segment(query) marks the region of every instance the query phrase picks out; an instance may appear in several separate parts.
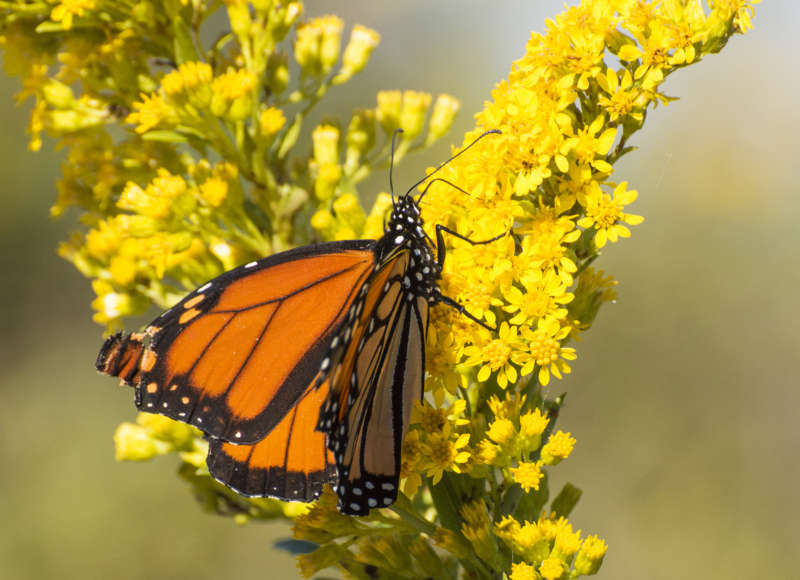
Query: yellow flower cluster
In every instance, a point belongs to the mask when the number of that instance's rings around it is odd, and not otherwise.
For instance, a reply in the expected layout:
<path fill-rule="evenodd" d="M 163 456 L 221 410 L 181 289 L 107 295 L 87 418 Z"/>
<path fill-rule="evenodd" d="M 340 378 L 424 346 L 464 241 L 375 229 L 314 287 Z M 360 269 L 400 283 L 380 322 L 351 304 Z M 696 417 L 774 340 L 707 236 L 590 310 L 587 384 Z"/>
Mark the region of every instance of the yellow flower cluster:
<path fill-rule="evenodd" d="M 94 278 L 93 287 L 97 295 L 93 305 L 96 311 L 95 320 L 102 324 L 117 326 L 121 318 L 141 311 L 148 305 L 145 296 L 160 304 L 166 304 L 178 298 L 182 291 L 162 282 L 165 275 L 185 281 L 187 285 L 197 284 L 238 264 L 242 259 L 255 256 L 242 241 L 230 243 L 231 234 L 218 225 L 219 215 L 228 214 L 231 223 L 245 223 L 235 208 L 241 195 L 237 168 L 227 162 L 213 166 L 204 162 L 190 167 L 188 178 L 159 169 L 156 177 L 143 187 L 133 182 L 128 182 L 118 197 L 116 208 L 121 212 L 100 220 L 83 237 L 77 236 L 61 246 L 60 253 L 75 263 L 88 275 Z"/>
<path fill-rule="evenodd" d="M 708 15 L 697 2 L 612 1 L 582 2 L 549 21 L 547 34 L 532 34 L 525 56 L 515 63 L 508 79 L 498 84 L 484 110 L 477 115 L 477 128 L 463 137 L 465 146 L 486 130 L 499 129 L 502 134 L 485 136 L 472 149 L 443 168 L 437 175 L 461 187 L 469 196 L 443 182 L 433 183 L 422 204 L 427 225 L 443 224 L 474 240 L 487 239 L 507 231 L 515 235 L 492 243 L 477 246 L 450 237 L 442 287 L 445 294 L 462 303 L 470 313 L 499 328 L 494 334 L 470 322 L 455 323 L 447 309 L 435 309 L 431 323 L 428 359 L 435 368 L 439 360 L 460 366 L 462 373 L 474 368 L 471 380 L 506 388 L 533 372 L 542 386 L 570 372 L 569 361 L 576 358 L 575 350 L 564 345 L 579 329 L 586 328 L 596 313 L 596 301 L 609 299 L 608 282 L 588 267 L 604 246 L 630 236 L 629 226 L 639 225 L 643 218 L 627 211 L 638 195 L 624 182 L 613 181 L 614 162 L 630 150 L 626 142 L 642 125 L 647 107 L 668 101 L 658 88 L 668 74 L 720 48 L 720 38 L 730 34 L 719 22 L 748 21 L 753 2 L 739 1 L 714 2 Z M 459 381 L 431 378 L 428 389 L 446 389 L 451 395 Z"/>
<path fill-rule="evenodd" d="M 607 548 L 605 542 L 593 535 L 582 538 L 580 530 L 573 532 L 572 525 L 563 517 L 543 516 L 536 521 L 519 522 L 511 516 L 506 516 L 494 526 L 496 534 L 512 551 L 518 561 L 512 567 L 511 580 L 539 579 L 554 580 L 561 578 L 572 578 L 596 573 L 601 564 Z"/>

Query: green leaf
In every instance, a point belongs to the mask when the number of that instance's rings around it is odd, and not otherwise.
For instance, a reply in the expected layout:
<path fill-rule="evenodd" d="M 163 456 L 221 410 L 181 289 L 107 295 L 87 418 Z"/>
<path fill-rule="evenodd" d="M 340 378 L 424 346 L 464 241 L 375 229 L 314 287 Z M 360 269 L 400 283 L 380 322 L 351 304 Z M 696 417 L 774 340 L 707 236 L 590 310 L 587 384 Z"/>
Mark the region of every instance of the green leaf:
<path fill-rule="evenodd" d="M 174 58 L 177 66 L 185 62 L 197 61 L 201 59 L 198 54 L 191 35 L 191 31 L 186 21 L 182 18 L 175 18 L 173 21 L 173 34 Z"/>
<path fill-rule="evenodd" d="M 576 487 L 572 484 L 568 482 L 563 487 L 551 504 L 551 511 L 555 512 L 557 516 L 562 516 L 566 518 L 572 511 L 582 495 L 582 490 Z"/>

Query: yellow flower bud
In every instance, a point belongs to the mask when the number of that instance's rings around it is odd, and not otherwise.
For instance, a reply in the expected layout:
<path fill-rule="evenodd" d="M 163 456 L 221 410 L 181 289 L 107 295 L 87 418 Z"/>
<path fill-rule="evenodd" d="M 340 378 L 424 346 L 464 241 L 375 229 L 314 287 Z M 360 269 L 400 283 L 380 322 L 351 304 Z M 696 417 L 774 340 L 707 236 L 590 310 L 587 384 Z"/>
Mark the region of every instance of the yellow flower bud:
<path fill-rule="evenodd" d="M 542 447 L 541 454 L 541 458 L 544 464 L 549 465 L 556 465 L 569 456 L 576 442 L 576 440 L 568 433 L 559 430 L 551 436 L 546 444 Z"/>
<path fill-rule="evenodd" d="M 250 33 L 251 21 L 249 6 L 247 0 L 225 0 L 229 21 L 234 34 L 241 39 L 248 38 Z"/>
<path fill-rule="evenodd" d="M 381 192 L 377 196 L 364 225 L 362 236 L 368 239 L 376 239 L 382 235 L 385 221 L 387 213 L 391 210 L 393 204 L 391 196 L 385 192 Z"/>
<path fill-rule="evenodd" d="M 535 567 L 524 562 L 517 563 L 512 563 L 512 571 L 510 576 L 510 580 L 538 580 L 539 576 L 536 572 Z"/>
<path fill-rule="evenodd" d="M 146 428 L 133 423 L 124 422 L 118 426 L 114 434 L 115 456 L 117 461 L 143 461 L 171 452 L 171 447 L 169 443 L 155 439 L 151 436 Z"/>
<path fill-rule="evenodd" d="M 321 74 L 326 75 L 330 72 L 338 61 L 341 47 L 341 35 L 343 28 L 343 22 L 340 18 L 330 15 L 316 19 L 321 30 L 320 49 L 320 54 Z"/>
<path fill-rule="evenodd" d="M 403 95 L 402 104 L 402 108 L 400 116 L 400 127 L 405 131 L 404 138 L 410 140 L 419 135 L 423 128 L 427 112 L 431 102 L 432 97 L 430 94 L 416 91 L 405 91 Z"/>
<path fill-rule="evenodd" d="M 608 547 L 604 541 L 595 535 L 591 535 L 585 539 L 575 559 L 574 564 L 575 572 L 579 575 L 590 575 L 594 574 L 599 570 Z"/>
<path fill-rule="evenodd" d="M 270 137 L 279 132 L 284 125 L 286 120 L 283 111 L 274 107 L 269 107 L 261 112 L 259 119 L 259 128 L 262 134 L 267 137 Z"/>
<path fill-rule="evenodd" d="M 98 323 L 105 324 L 134 313 L 134 304 L 129 295 L 115 292 L 109 288 L 108 291 L 104 288 L 99 292 L 99 280 L 95 280 L 92 285 L 98 296 L 92 303 L 92 307 L 97 311 L 93 318 Z"/>
<path fill-rule="evenodd" d="M 392 91 L 380 91 L 377 96 L 377 109 L 376 113 L 377 119 L 386 134 L 391 135 L 400 125 L 400 117 L 403 104 L 403 94 L 399 91 L 394 90 Z"/>
<path fill-rule="evenodd" d="M 351 193 L 345 193 L 336 199 L 333 203 L 333 209 L 339 221 L 345 225 L 350 227 L 356 236 L 353 237 L 358 237 L 364 226 L 366 218 L 365 212 L 361 206 L 357 197 Z"/>
<path fill-rule="evenodd" d="M 339 134 L 339 130 L 336 126 L 326 124 L 317 126 L 312 133 L 313 151 L 313 158 L 316 163 L 320 165 L 327 164 L 338 164 L 339 154 L 338 148 Z"/>
<path fill-rule="evenodd" d="M 456 99 L 446 94 L 440 94 L 435 101 L 429 124 L 429 130 L 426 139 L 426 144 L 432 143 L 444 135 L 450 128 L 460 108 L 460 102 Z"/>
<path fill-rule="evenodd" d="M 337 82 L 343 82 L 362 70 L 366 65 L 373 50 L 378 44 L 380 40 L 380 35 L 375 31 L 360 25 L 356 25 L 351 32 L 350 38 L 344 52 L 342 67 L 337 77 Z"/>
<path fill-rule="evenodd" d="M 326 209 L 320 209 L 312 216 L 310 223 L 313 229 L 320 233 L 323 237 L 327 239 L 332 230 L 335 225 L 335 220 L 331 212 Z"/>
<path fill-rule="evenodd" d="M 120 256 L 115 256 L 110 260 L 109 271 L 113 280 L 121 286 L 127 286 L 134 280 L 137 272 L 136 264 L 131 258 Z"/>
<path fill-rule="evenodd" d="M 326 163 L 319 166 L 319 173 L 314 185 L 315 196 L 322 201 L 326 201 L 332 198 L 341 177 L 341 169 L 339 165 L 330 163 Z"/>
<path fill-rule="evenodd" d="M 66 109 L 71 107 L 75 104 L 75 99 L 72 90 L 69 86 L 62 83 L 56 80 L 51 79 L 46 82 L 42 88 L 42 93 L 45 100 L 51 107 L 58 109 Z"/>
<path fill-rule="evenodd" d="M 302 72 L 307 75 L 314 76 L 318 76 L 321 69 L 320 58 L 320 44 L 321 30 L 315 25 L 315 21 L 311 21 L 297 27 L 296 32 L 296 39 L 294 49 L 294 57 Z"/>
<path fill-rule="evenodd" d="M 227 197 L 228 191 L 228 183 L 223 179 L 216 177 L 212 177 L 202 184 L 199 189 L 201 196 L 206 203 L 212 207 L 216 208 L 221 206 Z"/>
<path fill-rule="evenodd" d="M 565 571 L 564 565 L 560 559 L 556 557 L 550 557 L 543 561 L 543 562 L 539 568 L 539 572 L 544 580 L 556 580 L 562 577 Z"/>
<path fill-rule="evenodd" d="M 505 418 L 501 418 L 494 421 L 490 424 L 487 436 L 496 443 L 501 445 L 511 440 L 515 433 L 515 429 L 511 420 Z"/>

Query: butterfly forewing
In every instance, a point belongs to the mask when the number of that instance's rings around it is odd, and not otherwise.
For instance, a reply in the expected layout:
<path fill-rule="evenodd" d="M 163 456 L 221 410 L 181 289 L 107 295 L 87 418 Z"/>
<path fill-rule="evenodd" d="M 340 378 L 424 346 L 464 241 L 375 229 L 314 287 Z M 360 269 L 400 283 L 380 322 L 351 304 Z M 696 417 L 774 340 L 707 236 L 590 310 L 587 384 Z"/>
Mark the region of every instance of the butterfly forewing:
<path fill-rule="evenodd" d="M 410 259 L 409 251 L 399 251 L 371 278 L 361 314 L 351 332 L 353 344 L 333 373 L 333 389 L 329 402 L 321 416 L 320 427 L 329 433 L 328 447 L 334 451 L 339 477 L 337 492 L 340 498 L 340 509 L 345 513 L 364 516 L 370 508 L 389 505 L 396 499 L 400 465 L 400 449 L 413 402 L 421 397 L 424 374 L 424 348 L 428 303 L 425 299 L 411 298 L 405 281 Z"/>
<path fill-rule="evenodd" d="M 152 340 L 142 358 L 141 378 L 138 384 L 140 409 L 163 414 L 195 425 L 211 436 L 234 442 L 256 443 L 277 425 L 319 375 L 320 362 L 328 350 L 330 338 L 345 321 L 345 315 L 374 266 L 373 242 L 338 242 L 291 251 L 240 267 L 199 288 L 144 330 Z"/>

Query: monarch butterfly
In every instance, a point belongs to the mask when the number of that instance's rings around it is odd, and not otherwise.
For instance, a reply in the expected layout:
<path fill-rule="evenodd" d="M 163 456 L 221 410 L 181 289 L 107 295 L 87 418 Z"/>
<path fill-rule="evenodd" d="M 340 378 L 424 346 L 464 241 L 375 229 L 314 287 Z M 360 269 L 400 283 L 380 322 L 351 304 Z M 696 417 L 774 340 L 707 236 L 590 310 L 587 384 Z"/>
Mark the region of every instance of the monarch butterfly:
<path fill-rule="evenodd" d="M 419 204 L 428 187 L 415 199 L 409 194 L 422 180 L 396 199 L 381 239 L 328 242 L 301 247 L 242 265 L 200 286 L 138 333 L 116 334 L 106 340 L 97 357 L 96 368 L 134 387 L 137 408 L 195 425 L 209 437 L 208 469 L 213 477 L 242 495 L 309 501 L 319 496 L 325 482 L 334 484 L 341 513 L 365 516 L 371 508 L 387 506 L 397 500 L 402 440 L 407 430 L 413 402 L 422 398 L 425 369 L 425 345 L 430 304 L 445 303 L 485 326 L 437 288 L 445 255 L 444 231 L 473 244 L 488 243 L 506 235 L 476 242 L 437 224 L 435 245 L 423 230 Z M 437 168 L 465 152 L 489 130 Z"/>

